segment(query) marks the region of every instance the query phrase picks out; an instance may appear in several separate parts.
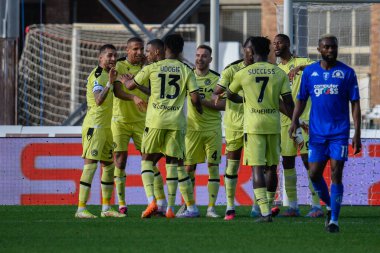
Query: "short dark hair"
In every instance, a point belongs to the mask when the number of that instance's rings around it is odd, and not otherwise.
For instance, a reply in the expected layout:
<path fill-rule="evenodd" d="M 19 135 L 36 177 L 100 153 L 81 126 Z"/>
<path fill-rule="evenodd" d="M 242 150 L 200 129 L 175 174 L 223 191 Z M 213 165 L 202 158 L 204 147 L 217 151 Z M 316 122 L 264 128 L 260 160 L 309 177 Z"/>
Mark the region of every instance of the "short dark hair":
<path fill-rule="evenodd" d="M 252 41 L 252 39 L 255 37 L 251 36 L 247 38 L 243 45 L 244 48 L 248 46 L 247 45 L 249 44 L 250 41 L 252 45 L 253 44 Z"/>
<path fill-rule="evenodd" d="M 336 36 L 332 34 L 325 34 L 321 36 L 318 41 L 318 45 L 325 39 L 331 39 L 335 40 L 335 41 L 338 46 L 338 40 Z"/>
<path fill-rule="evenodd" d="M 289 45 L 290 44 L 290 40 L 289 36 L 288 36 L 285 34 L 278 34 L 274 37 L 279 37 L 286 41 Z"/>
<path fill-rule="evenodd" d="M 196 48 L 199 49 L 205 49 L 209 51 L 210 55 L 212 54 L 212 48 L 210 46 L 203 44 L 201 45 L 200 45 Z"/>
<path fill-rule="evenodd" d="M 144 43 L 144 41 L 139 37 L 133 37 L 129 39 L 128 38 L 127 44 L 128 46 L 128 44 L 133 42 Z"/>
<path fill-rule="evenodd" d="M 164 42 L 160 39 L 152 39 L 154 40 L 150 40 L 147 44 L 147 45 L 151 45 L 155 47 L 160 50 L 163 50 L 164 48 Z"/>
<path fill-rule="evenodd" d="M 117 51 L 116 47 L 114 45 L 110 44 L 106 44 L 102 46 L 101 46 L 99 50 L 99 54 L 101 54 L 105 52 L 107 48 L 108 49 L 111 49 Z"/>
<path fill-rule="evenodd" d="M 253 37 L 251 42 L 252 42 L 254 52 L 261 56 L 268 56 L 270 52 L 270 46 L 271 42 L 267 37 L 255 36 L 257 37 Z"/>
<path fill-rule="evenodd" d="M 165 35 L 164 41 L 165 47 L 170 49 L 172 53 L 176 55 L 177 56 L 183 51 L 184 43 L 184 41 L 181 35 L 177 34 L 171 34 L 166 36 Z"/>

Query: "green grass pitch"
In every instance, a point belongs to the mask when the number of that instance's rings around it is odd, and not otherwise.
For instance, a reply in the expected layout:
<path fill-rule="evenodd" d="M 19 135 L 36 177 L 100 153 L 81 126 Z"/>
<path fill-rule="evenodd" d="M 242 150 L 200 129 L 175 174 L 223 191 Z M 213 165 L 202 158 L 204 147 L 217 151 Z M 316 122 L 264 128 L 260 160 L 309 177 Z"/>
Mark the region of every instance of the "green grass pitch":
<path fill-rule="evenodd" d="M 324 229 L 324 218 L 314 219 L 301 217 L 297 218 L 275 218 L 273 223 L 261 224 L 254 223 L 254 219 L 249 217 L 250 207 L 237 207 L 237 217 L 232 221 L 202 217 L 197 219 L 178 219 L 154 218 L 141 220 L 140 215 L 145 206 L 129 206 L 129 217 L 121 219 L 113 218 L 100 218 L 93 220 L 82 220 L 74 218 L 75 206 L 0 206 L 0 252 L 139 252 L 176 252 L 227 252 L 231 253 L 240 252 L 277 252 L 300 252 L 304 253 L 313 252 L 356 252 L 375 253 L 380 251 L 380 207 L 354 206 L 343 206 L 341 211 L 340 224 L 341 232 L 337 234 L 329 234 Z M 100 206 L 89 206 L 89 210 L 95 214 L 99 215 Z M 221 215 L 224 211 L 224 206 L 218 206 L 217 210 Z M 306 214 L 309 207 L 301 207 L 302 214 Z M 203 216 L 207 207 L 200 207 Z"/>

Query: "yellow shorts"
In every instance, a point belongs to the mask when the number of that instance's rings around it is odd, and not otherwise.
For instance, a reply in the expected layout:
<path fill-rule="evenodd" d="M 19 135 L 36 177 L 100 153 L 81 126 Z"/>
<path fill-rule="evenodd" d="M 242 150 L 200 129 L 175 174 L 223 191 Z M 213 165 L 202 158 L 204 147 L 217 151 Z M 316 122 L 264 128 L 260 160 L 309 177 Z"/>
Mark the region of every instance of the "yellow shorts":
<path fill-rule="evenodd" d="M 143 154 L 161 153 L 166 156 L 175 157 L 179 159 L 184 159 L 185 146 L 184 142 L 185 136 L 185 130 L 180 130 L 158 129 L 145 127 L 142 140 L 142 148 L 141 150 Z"/>
<path fill-rule="evenodd" d="M 244 164 L 251 166 L 267 166 L 278 165 L 279 161 L 280 151 L 280 134 L 245 134 L 244 139 Z"/>
<path fill-rule="evenodd" d="M 200 163 L 204 163 L 207 158 L 207 163 L 219 164 L 221 160 L 222 138 L 222 133 L 221 128 L 217 130 L 203 131 L 195 131 L 187 130 L 185 138 L 185 146 L 186 152 L 185 161 L 185 165 L 192 165 Z"/>
<path fill-rule="evenodd" d="M 288 126 L 282 126 L 281 129 L 281 155 L 284 156 L 297 156 L 297 148 L 294 142 L 289 136 L 288 132 L 290 125 L 286 125 Z M 302 129 L 302 133 L 305 143 L 303 147 L 300 151 L 301 154 L 308 154 L 309 135 Z"/>
<path fill-rule="evenodd" d="M 141 121 L 132 123 L 128 123 L 116 122 L 112 121 L 111 126 L 114 141 L 116 145 L 114 151 L 128 151 L 128 145 L 130 141 L 131 137 L 137 150 L 141 150 L 141 145 L 143 133 L 145 125 L 145 121 Z"/>
<path fill-rule="evenodd" d="M 84 127 L 82 129 L 82 142 L 83 150 L 82 157 L 88 159 L 100 161 L 113 161 L 113 150 L 114 146 L 113 141 L 111 129 L 107 128 L 108 129 L 100 129 Z"/>
<path fill-rule="evenodd" d="M 243 147 L 244 145 L 244 132 L 242 131 L 234 131 L 229 129 L 225 129 L 225 135 L 226 147 L 226 151 L 235 151 Z"/>

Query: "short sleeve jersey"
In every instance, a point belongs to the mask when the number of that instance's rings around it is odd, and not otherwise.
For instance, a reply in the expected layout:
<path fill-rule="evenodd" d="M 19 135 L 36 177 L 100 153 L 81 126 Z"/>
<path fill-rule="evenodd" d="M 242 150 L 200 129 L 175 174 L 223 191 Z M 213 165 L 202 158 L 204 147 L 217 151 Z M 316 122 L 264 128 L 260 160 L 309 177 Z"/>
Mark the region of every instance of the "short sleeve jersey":
<path fill-rule="evenodd" d="M 83 122 L 83 127 L 102 128 L 111 128 L 111 122 L 113 102 L 113 95 L 110 89 L 108 93 L 106 98 L 102 104 L 98 106 L 95 101 L 95 96 L 94 92 L 102 91 L 106 85 L 109 79 L 109 75 L 107 71 L 106 71 L 100 67 L 96 67 L 90 74 L 87 81 L 86 97 L 87 103 L 87 113 Z"/>
<path fill-rule="evenodd" d="M 310 141 L 319 142 L 323 142 L 330 139 L 348 139 L 350 127 L 349 112 L 349 101 L 360 100 L 357 78 L 353 69 L 341 62 L 337 61 L 336 65 L 327 71 L 321 67 L 319 62 L 314 63 L 305 68 L 302 78 L 300 90 L 297 98 L 300 100 L 307 100 L 310 96 L 312 105 L 311 106 L 309 132 L 310 130 Z"/>
<path fill-rule="evenodd" d="M 165 59 L 146 66 L 135 76 L 134 80 L 137 85 L 148 82 L 149 80 L 151 88 L 151 95 L 149 99 L 146 120 L 146 127 L 161 129 L 182 130 L 186 130 L 186 119 L 183 111 L 186 93 L 197 91 L 198 89 L 194 74 L 191 68 L 180 61 L 175 59 Z"/>
<path fill-rule="evenodd" d="M 128 101 L 124 100 L 114 97 L 113 116 L 113 120 L 119 122 L 125 123 L 129 123 L 145 121 L 146 113 L 139 110 L 133 101 Z M 143 67 L 140 65 L 134 65 L 129 62 L 125 58 L 121 58 L 116 65 L 116 70 L 119 76 L 125 74 L 131 74 L 135 76 L 141 69 Z M 121 86 L 123 91 L 128 94 L 132 94 L 137 96 L 146 101 L 148 100 L 147 95 L 140 91 L 139 89 L 129 90 L 122 84 Z"/>
<path fill-rule="evenodd" d="M 226 129 L 237 131 L 243 131 L 244 108 L 242 103 L 235 103 L 227 99 L 225 111 L 224 116 L 224 125 Z M 240 60 L 234 62 L 229 65 L 222 71 L 220 80 L 219 81 L 219 86 L 226 90 L 232 82 L 235 73 L 241 69 L 245 67 L 244 60 Z M 239 95 L 243 97 L 243 92 L 240 92 Z"/>
<path fill-rule="evenodd" d="M 279 62 L 278 67 L 285 71 L 287 74 L 293 69 L 299 66 L 305 66 L 315 62 L 308 58 L 297 57 L 293 57 L 285 64 L 280 63 Z M 290 82 L 290 85 L 292 92 L 293 101 L 296 101 L 298 92 L 299 92 L 300 84 L 303 71 L 300 71 L 294 78 L 292 82 Z M 300 118 L 303 120 L 308 121 L 310 112 L 311 102 L 312 101 L 308 100 L 304 111 Z M 291 119 L 289 118 L 285 115 L 281 113 L 281 124 L 282 126 L 286 126 L 291 124 Z"/>
<path fill-rule="evenodd" d="M 265 62 L 258 62 L 244 68 L 235 74 L 233 81 L 230 85 L 229 88 L 232 93 L 236 93 L 243 89 L 244 93 L 244 132 L 251 134 L 278 134 L 281 130 L 280 125 L 279 102 L 280 96 L 292 93 L 291 92 L 288 77 L 285 72 L 275 65 Z"/>
<path fill-rule="evenodd" d="M 187 120 L 188 118 L 187 127 L 188 130 L 199 131 L 205 131 L 219 129 L 221 128 L 221 113 L 214 109 L 203 107 L 203 114 L 199 114 L 196 110 L 191 101 L 190 95 L 187 99 Z M 197 84 L 199 88 L 199 93 L 202 99 L 210 100 L 213 92 L 219 80 L 220 75 L 216 72 L 211 70 L 204 76 L 199 76 L 194 72 L 196 79 Z"/>

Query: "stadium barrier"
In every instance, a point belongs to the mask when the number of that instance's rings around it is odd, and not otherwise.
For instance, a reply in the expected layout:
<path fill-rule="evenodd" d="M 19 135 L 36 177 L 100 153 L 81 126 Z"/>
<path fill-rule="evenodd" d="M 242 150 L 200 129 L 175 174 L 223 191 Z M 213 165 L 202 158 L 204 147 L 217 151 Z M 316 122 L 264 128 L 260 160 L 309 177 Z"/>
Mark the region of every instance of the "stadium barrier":
<path fill-rule="evenodd" d="M 1 126 L 0 131 L 0 175 L 0 192 L 1 196 L 0 205 L 76 205 L 78 200 L 79 180 L 83 164 L 81 157 L 82 150 L 80 134 L 80 127 L 69 128 L 65 127 L 11 127 Z M 344 181 L 345 189 L 343 204 L 348 205 L 380 205 L 380 138 L 363 139 L 363 151 L 354 157 L 350 146 L 349 153 L 349 160 L 346 164 L 344 172 Z M 128 204 L 146 204 L 146 199 L 140 175 L 140 163 L 141 159 L 138 151 L 134 147 L 133 143 L 130 143 L 127 170 L 126 198 Z M 252 187 L 251 170 L 247 165 L 240 168 L 235 201 L 239 205 L 252 205 Z M 199 205 L 207 205 L 208 201 L 207 186 L 208 177 L 206 164 L 197 166 L 196 185 L 196 200 Z M 309 192 L 306 171 L 303 167 L 301 159 L 297 156 L 296 167 L 298 178 L 297 185 L 299 204 L 309 204 L 311 197 Z M 100 176 L 100 169 L 98 169 L 93 181 L 89 204 L 101 204 Z M 217 204 L 225 206 L 225 195 L 223 179 L 226 160 L 223 147 L 223 155 L 220 167 L 221 183 Z M 166 176 L 164 159 L 159 162 L 159 168 L 164 178 Z M 282 192 L 281 181 L 283 169 L 279 169 L 280 186 L 278 193 Z M 325 178 L 329 178 L 330 171 L 329 166 L 325 172 Z M 176 203 L 182 202 L 178 191 Z M 277 196 L 280 202 L 282 193 Z M 363 136 L 370 135 L 364 131 Z M 114 204 L 116 193 L 112 200 Z"/>

